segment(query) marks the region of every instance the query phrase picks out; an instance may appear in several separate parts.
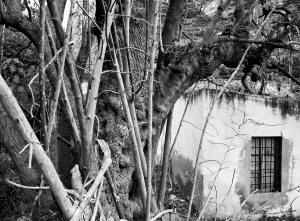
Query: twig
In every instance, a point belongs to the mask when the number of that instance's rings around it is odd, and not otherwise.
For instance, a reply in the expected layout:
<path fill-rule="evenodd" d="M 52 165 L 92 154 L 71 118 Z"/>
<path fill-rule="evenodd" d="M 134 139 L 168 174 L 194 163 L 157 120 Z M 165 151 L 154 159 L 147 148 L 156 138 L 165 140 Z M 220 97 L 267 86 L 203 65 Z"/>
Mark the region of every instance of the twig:
<path fill-rule="evenodd" d="M 161 211 L 163 208 L 163 206 L 165 194 L 166 184 L 168 172 L 169 164 L 169 156 L 171 140 L 172 121 L 173 119 L 173 109 L 172 107 L 168 115 L 166 126 L 166 130 L 164 147 L 163 158 L 162 168 L 160 184 L 158 199 L 158 205 Z"/>
<path fill-rule="evenodd" d="M 139 186 L 141 193 L 142 202 L 145 207 L 146 205 L 146 189 L 143 170 L 140 157 L 141 157 L 139 151 L 138 145 L 135 133 L 133 129 L 133 122 L 130 111 L 127 98 L 125 93 L 121 93 L 121 99 L 123 107 L 125 111 L 125 113 L 126 121 L 130 129 L 129 132 L 133 143 L 134 149 L 134 153 L 136 168 L 138 176 L 139 182 Z M 112 53 L 113 60 L 115 65 L 117 78 L 118 82 L 119 91 L 124 91 L 125 89 L 122 77 L 120 73 L 120 68 L 116 54 L 115 50 L 113 50 Z M 111 44 L 112 49 L 113 47 L 114 43 L 112 38 L 110 38 Z"/>
<path fill-rule="evenodd" d="M 18 57 L 23 51 L 29 47 L 31 47 L 29 46 L 33 43 L 32 42 L 31 40 L 29 43 L 20 49 L 13 55 L 11 56 L 14 57 Z"/>
<path fill-rule="evenodd" d="M 273 198 L 264 204 L 259 208 L 252 212 L 251 214 L 254 214 L 258 212 L 259 211 L 260 211 L 266 206 L 275 200 L 284 195 L 287 193 L 300 188 L 300 185 L 298 185 L 294 187 L 287 190 L 283 192 L 277 196 Z"/>
<path fill-rule="evenodd" d="M 47 129 L 46 108 L 46 96 L 45 92 L 46 86 L 45 79 L 44 60 L 45 40 L 45 29 L 46 9 L 46 0 L 42 0 L 41 2 L 40 13 L 40 30 L 39 35 L 40 33 L 39 52 L 39 60 L 40 58 L 39 67 L 39 74 L 40 94 L 41 98 L 40 103 L 41 111 L 42 129 L 43 143 L 47 154 L 49 154 L 49 151 L 48 146 L 46 149 L 47 137 Z"/>
<path fill-rule="evenodd" d="M 32 89 L 31 85 L 32 85 L 34 80 L 39 76 L 38 72 L 37 74 L 33 76 L 28 85 L 28 87 L 31 93 L 32 101 L 32 106 L 31 104 L 30 112 L 31 118 L 34 118 L 33 111 L 34 105 L 39 106 L 36 102 L 35 99 L 35 95 Z"/>
<path fill-rule="evenodd" d="M 13 186 L 15 186 L 19 188 L 31 190 L 48 190 L 51 188 L 48 186 L 27 186 L 19 184 L 9 180 L 6 180 L 7 183 Z"/>
<path fill-rule="evenodd" d="M 53 128 L 55 124 L 55 120 L 58 103 L 59 96 L 61 91 L 62 84 L 64 72 L 64 69 L 66 57 L 68 50 L 69 41 L 71 32 L 72 22 L 72 12 L 74 4 L 74 0 L 71 0 L 71 2 L 69 16 L 66 33 L 66 36 L 62 50 L 61 62 L 60 71 L 58 75 L 58 79 L 56 83 L 53 99 L 51 102 L 50 109 L 48 126 L 47 127 L 45 143 L 45 147 L 48 151 L 49 147 Z"/>
<path fill-rule="evenodd" d="M 298 210 L 287 210 L 287 211 L 273 212 L 269 212 L 271 213 L 266 212 L 265 214 L 272 215 L 286 213 L 296 212 Z"/>
<path fill-rule="evenodd" d="M 192 205 L 195 188 L 197 176 L 197 171 L 199 158 L 202 147 L 202 145 L 205 135 L 206 128 L 208 123 L 208 121 L 211 115 L 217 100 L 221 97 L 223 93 L 229 84 L 233 79 L 238 72 L 244 61 L 251 47 L 251 43 L 246 49 L 238 65 L 235 70 L 231 75 L 222 88 L 215 99 L 211 102 L 209 111 L 206 118 L 201 136 L 198 150 L 195 164 L 194 173 L 193 185 L 190 198 L 188 212 L 187 216 L 190 217 L 191 207 Z M 257 36 L 260 32 L 267 21 L 269 16 L 270 16 L 275 9 L 274 7 L 271 12 L 266 18 L 259 28 L 256 32 L 255 36 Z M 207 204 L 207 199 L 198 217 L 197 221 L 199 221 L 204 212 L 204 210 Z M 223 157 L 223 161 L 225 160 Z M 219 174 L 220 170 L 218 170 Z M 217 178 L 215 178 L 214 183 L 216 179 Z"/>
<path fill-rule="evenodd" d="M 160 212 L 154 217 L 150 220 L 152 221 L 155 221 L 156 220 L 162 216 L 168 213 L 172 213 L 173 211 L 173 209 L 167 209 L 169 210 L 165 210 L 161 212 Z"/>
<path fill-rule="evenodd" d="M 171 159 L 172 153 L 174 149 L 179 133 L 182 126 L 183 121 L 189 105 L 191 99 L 195 91 L 197 84 L 195 84 L 188 98 L 183 114 L 179 124 L 179 126 L 176 133 L 174 140 L 171 147 L 169 155 L 169 159 Z"/>
<path fill-rule="evenodd" d="M 57 139 L 68 146 L 72 148 L 73 146 L 74 145 L 62 136 L 59 134 L 58 133 Z"/>
<path fill-rule="evenodd" d="M 201 131 L 204 129 L 200 128 L 193 123 L 189 121 L 183 120 L 183 123 L 186 123 L 190 125 L 196 129 Z M 216 137 L 214 135 L 209 133 L 206 131 L 205 132 L 206 134 L 212 137 Z"/>
<path fill-rule="evenodd" d="M 199 213 L 199 217 L 198 215 L 197 221 L 200 221 L 201 217 L 202 217 L 206 207 L 209 201 L 208 200 L 211 194 L 213 188 L 212 187 L 216 185 L 215 184 L 221 170 L 225 168 L 222 168 L 222 166 L 224 163 L 228 153 L 231 149 L 228 149 L 224 155 L 224 156 L 221 162 L 218 170 L 216 174 L 215 176 L 214 174 L 214 179 L 212 185 L 208 194 L 206 198 L 203 206 L 200 212 Z M 194 179 L 193 184 L 193 188 L 194 190 L 194 182 L 196 185 L 196 181 Z M 193 199 L 189 201 L 189 206 L 191 201 L 192 203 L 193 201 Z M 192 197 L 194 197 L 194 194 L 193 195 L 191 194 Z M 197 169 L 198 167 L 196 166 L 195 168 Z M 196 177 L 198 176 L 194 176 L 194 178 Z M 195 192 L 193 191 L 191 192 L 193 193 Z M 199 149 L 201 149 L 200 147 Z M 203 135 L 204 137 L 204 134 Z M 201 141 L 200 142 L 201 144 Z"/>
<path fill-rule="evenodd" d="M 105 174 L 108 184 L 114 199 L 117 209 L 119 216 L 121 219 L 125 219 L 126 218 L 124 213 L 124 209 L 122 205 L 119 200 L 119 198 L 116 194 L 116 190 L 115 186 L 113 182 L 113 180 L 110 173 L 110 172 L 109 168 Z"/>
<path fill-rule="evenodd" d="M 129 50 L 133 50 L 139 52 L 143 54 L 147 57 L 150 57 L 150 55 L 145 51 L 136 47 L 130 46 L 125 46 L 125 47 L 114 49 L 118 51 Z"/>
<path fill-rule="evenodd" d="M 29 149 L 29 155 L 28 166 L 29 170 L 32 166 L 32 155 L 33 151 L 32 153 L 32 147 L 31 143 L 27 143 L 29 144 L 26 144 L 22 150 L 17 154 L 19 154 L 23 153 L 28 147 Z"/>
<path fill-rule="evenodd" d="M 300 82 L 288 72 L 284 69 L 282 68 L 274 62 L 273 62 L 270 64 L 282 72 L 284 76 L 288 77 L 289 78 L 298 85 L 300 85 Z"/>
<path fill-rule="evenodd" d="M 73 57 L 69 51 L 66 57 L 66 66 L 68 70 L 67 74 L 70 80 L 71 88 L 75 98 L 75 104 L 77 112 L 78 120 L 81 133 L 81 138 L 82 144 L 81 146 L 84 153 L 82 157 L 80 157 L 80 165 L 84 176 L 88 173 L 88 165 L 90 164 L 85 161 L 90 161 L 90 158 L 86 157 L 85 153 L 90 151 L 90 147 L 88 144 L 87 137 L 86 116 L 84 111 L 82 95 L 80 83 L 74 65 L 74 61 Z M 62 26 L 60 16 L 58 11 L 57 6 L 54 1 L 47 0 L 49 9 L 56 32 L 60 45 L 63 46 L 65 38 L 65 33 Z"/>
<path fill-rule="evenodd" d="M 233 221 L 235 221 L 236 220 L 239 213 L 242 209 L 243 207 L 246 203 L 252 196 L 253 195 L 259 191 L 257 188 L 256 190 L 249 194 L 245 200 L 241 203 L 240 208 L 236 213 L 233 219 Z"/>
<path fill-rule="evenodd" d="M 89 220 L 94 221 L 95 221 L 99 205 L 100 205 L 101 208 L 100 201 L 101 192 L 102 190 L 103 180 L 102 178 L 100 185 L 100 186 L 97 193 L 96 201 L 93 212 L 91 219 Z"/>
<path fill-rule="evenodd" d="M 218 212 L 220 210 L 223 205 L 224 202 L 226 198 L 229 194 L 231 190 L 233 183 L 235 175 L 235 170 L 234 168 L 233 175 L 231 181 L 230 187 L 229 187 L 228 191 L 224 197 L 219 207 Z M 215 221 L 217 220 L 217 212 L 215 216 Z"/>
<path fill-rule="evenodd" d="M 173 211 L 169 213 L 175 214 L 182 217 L 187 218 L 187 216 Z M 195 219 L 189 218 L 189 220 L 194 221 L 195 221 Z"/>
<path fill-rule="evenodd" d="M 96 177 L 94 182 L 87 193 L 85 197 L 82 201 L 79 206 L 75 211 L 73 216 L 71 219 L 71 221 L 76 221 L 80 220 L 81 217 L 83 212 L 85 209 L 85 207 L 89 204 L 90 200 L 94 194 L 102 180 L 104 175 L 112 161 L 111 158 L 109 146 L 107 144 L 104 140 L 98 140 L 100 139 L 96 140 L 97 143 L 102 150 L 104 154 L 104 158 L 102 166 L 99 172 Z"/>
<path fill-rule="evenodd" d="M 27 0 L 24 0 L 25 6 L 28 12 L 29 20 L 31 23 L 32 21 L 32 14 Z"/>
<path fill-rule="evenodd" d="M 118 14 L 114 14 L 115 16 L 122 17 L 127 17 L 131 18 L 135 20 L 139 20 L 142 21 L 148 25 L 146 26 L 153 27 L 153 25 L 151 24 L 146 20 L 142 18 L 135 17 L 130 15 Z"/>
<path fill-rule="evenodd" d="M 37 200 L 39 202 L 38 206 L 40 207 L 40 198 L 42 193 L 42 189 L 39 189 L 38 193 L 35 198 L 33 204 L 32 209 L 30 215 L 31 219 L 32 217 Z M 44 174 L 41 174 L 40 187 L 41 188 L 44 186 L 45 182 L 43 175 Z"/>
<path fill-rule="evenodd" d="M 113 33 L 118 54 L 119 61 L 119 65 L 123 68 L 123 72 L 128 72 L 124 76 L 124 84 L 126 91 L 131 92 L 131 96 L 128 96 L 128 102 L 131 118 L 132 118 L 133 128 L 135 135 L 136 140 L 138 147 L 142 168 L 145 180 L 147 176 L 147 168 L 145 156 L 144 151 L 142 145 L 141 139 L 136 113 L 134 102 L 135 94 L 135 89 L 133 83 L 132 73 L 132 69 L 130 64 L 131 58 L 131 51 L 129 50 L 130 42 L 130 22 L 129 17 L 125 17 L 122 21 L 123 27 L 123 35 L 125 39 L 124 41 L 125 45 L 125 52 L 121 54 L 123 54 L 123 60 L 119 50 L 120 48 L 118 40 L 117 32 L 116 23 L 113 24 Z M 131 13 L 132 1 L 127 0 L 125 3 L 125 14 L 130 15 Z"/>
<path fill-rule="evenodd" d="M 229 37 L 220 37 L 215 41 L 218 42 L 238 42 L 243 43 L 260 44 L 270 46 L 278 48 L 282 48 L 291 50 L 295 51 L 299 51 L 298 49 L 294 48 L 289 44 L 285 43 L 274 42 L 270 41 L 265 41 L 250 39 L 243 39 L 231 36 Z"/>
<path fill-rule="evenodd" d="M 77 0 L 76 3 L 81 9 L 84 13 L 92 22 L 99 31 L 102 32 L 101 28 L 99 27 L 97 23 L 89 14 L 80 4 L 80 2 L 79 4 Z"/>
<path fill-rule="evenodd" d="M 124 85 L 126 90 L 132 92 L 128 96 L 128 102 L 130 113 L 132 119 L 133 127 L 137 144 L 142 168 L 145 179 L 147 178 L 147 166 L 144 152 L 141 140 L 141 137 L 138 124 L 134 102 L 136 93 L 135 90 L 135 85 L 133 81 L 132 70 L 130 62 L 132 57 L 130 48 L 130 17 L 124 17 L 125 19 L 122 18 L 123 30 L 124 41 L 125 47 L 125 52 L 122 53 L 123 57 L 123 62 L 121 66 L 123 66 L 123 72 L 127 72 L 129 73 L 124 75 Z M 128 0 L 124 2 L 125 4 L 125 9 L 124 13 L 129 16 L 131 15 L 133 0 Z M 118 51 L 121 49 L 118 43 L 118 38 L 116 34 L 117 32 L 116 25 L 114 22 L 114 34 L 115 42 L 117 47 L 120 63 L 122 62 L 121 57 L 121 53 Z M 157 208 L 155 200 L 152 200 L 154 210 Z"/>
<path fill-rule="evenodd" d="M 46 71 L 46 70 L 57 58 L 63 51 L 63 47 L 59 49 L 52 58 L 44 67 L 44 71 Z M 69 46 L 74 44 L 74 42 L 69 42 L 68 45 Z"/>

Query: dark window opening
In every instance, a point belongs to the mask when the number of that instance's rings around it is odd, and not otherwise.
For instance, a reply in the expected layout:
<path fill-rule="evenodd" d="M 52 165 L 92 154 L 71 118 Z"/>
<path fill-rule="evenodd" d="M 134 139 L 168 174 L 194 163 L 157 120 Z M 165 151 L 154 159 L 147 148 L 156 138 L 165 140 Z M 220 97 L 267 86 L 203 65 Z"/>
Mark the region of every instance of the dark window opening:
<path fill-rule="evenodd" d="M 251 160 L 251 193 L 257 189 L 261 192 L 281 192 L 281 166 L 282 144 L 282 137 L 252 137 Z"/>

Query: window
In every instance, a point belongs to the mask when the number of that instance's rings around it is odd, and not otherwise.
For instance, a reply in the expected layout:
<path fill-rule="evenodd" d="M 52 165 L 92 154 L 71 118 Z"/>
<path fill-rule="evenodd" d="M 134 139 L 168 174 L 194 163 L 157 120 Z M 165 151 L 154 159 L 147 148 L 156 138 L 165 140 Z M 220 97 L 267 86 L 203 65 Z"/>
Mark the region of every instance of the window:
<path fill-rule="evenodd" d="M 257 189 L 261 192 L 281 192 L 281 166 L 282 144 L 282 137 L 252 137 L 251 160 L 251 192 Z"/>

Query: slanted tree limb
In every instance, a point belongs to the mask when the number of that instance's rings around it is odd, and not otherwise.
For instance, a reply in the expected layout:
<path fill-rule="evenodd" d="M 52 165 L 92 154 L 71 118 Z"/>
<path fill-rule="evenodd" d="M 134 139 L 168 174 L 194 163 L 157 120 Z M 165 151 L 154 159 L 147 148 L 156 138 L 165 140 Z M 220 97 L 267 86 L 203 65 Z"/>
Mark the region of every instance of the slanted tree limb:
<path fill-rule="evenodd" d="M 299 50 L 291 46 L 291 44 L 287 44 L 279 41 L 266 41 L 251 39 L 244 39 L 232 36 L 220 36 L 213 42 L 234 42 L 247 43 L 260 44 L 276 48 L 281 48 L 297 51 Z"/>
<path fill-rule="evenodd" d="M 71 185 L 73 190 L 75 194 L 74 194 L 77 200 L 74 201 L 74 205 L 76 208 L 86 195 L 87 191 L 85 188 L 85 187 L 82 182 L 82 177 L 77 164 L 72 168 L 71 173 L 72 177 L 71 178 Z M 86 207 L 84 210 L 84 212 L 86 220 L 88 220 L 92 213 L 91 210 L 90 206 L 86 206 Z"/>
<path fill-rule="evenodd" d="M 49 154 L 49 145 L 46 146 L 47 140 L 47 128 L 46 107 L 46 96 L 45 91 L 46 87 L 45 80 L 45 73 L 44 69 L 45 63 L 44 59 L 45 41 L 45 29 L 46 9 L 46 2 L 47 1 L 43 0 L 39 3 L 41 3 L 40 8 L 40 31 L 39 33 L 40 41 L 38 50 L 39 54 L 39 74 L 40 94 L 40 104 L 41 112 L 42 130 L 43 144 L 47 154 Z M 50 140 L 49 143 L 50 145 Z"/>
<path fill-rule="evenodd" d="M 174 212 L 173 211 L 173 209 L 170 209 L 162 211 L 155 215 L 156 216 L 152 218 L 151 221 L 154 221 L 158 219 L 164 215 L 168 213 Z"/>
<path fill-rule="evenodd" d="M 123 206 L 122 205 L 116 195 L 116 190 L 113 180 L 111 176 L 111 175 L 109 168 L 105 174 L 105 175 L 107 181 L 112 194 L 116 205 L 119 216 L 122 219 L 126 219 Z"/>
<path fill-rule="evenodd" d="M 53 165 L 43 149 L 41 144 L 35 134 L 27 119 L 19 105 L 11 90 L 7 85 L 4 79 L 0 75 L 0 100 L 1 104 L 6 111 L 12 121 L 15 122 L 14 124 L 18 132 L 24 141 L 28 144 L 32 146 L 33 156 L 35 159 L 44 176 L 47 183 L 51 189 L 54 196 L 63 214 L 66 219 L 70 219 L 74 213 L 74 209 L 72 204 L 68 197 L 67 193 Z"/>
<path fill-rule="evenodd" d="M 71 0 L 70 11 L 69 16 L 66 33 L 66 37 L 64 43 L 62 51 L 61 62 L 60 72 L 58 72 L 58 77 L 53 97 L 53 99 L 51 102 L 50 108 L 49 119 L 46 133 L 45 138 L 45 146 L 46 150 L 49 148 L 53 127 L 55 123 L 56 113 L 58 102 L 59 97 L 61 90 L 64 72 L 64 68 L 66 56 L 68 51 L 68 47 L 71 31 L 72 17 L 72 13 L 74 2 L 74 0 Z"/>
<path fill-rule="evenodd" d="M 116 46 L 116 49 L 118 53 L 118 57 L 120 66 L 120 68 L 123 68 L 123 72 L 126 73 L 124 77 L 124 82 L 125 90 L 129 92 L 127 94 L 128 96 L 128 103 L 134 131 L 139 152 L 144 178 L 147 179 L 147 165 L 145 156 L 142 144 L 141 139 L 140 131 L 136 114 L 135 103 L 135 96 L 138 92 L 136 94 L 134 87 L 132 74 L 132 69 L 130 63 L 132 59 L 131 52 L 129 33 L 130 15 L 131 11 L 132 3 L 131 1 L 125 1 L 125 13 L 124 17 L 127 19 L 122 20 L 125 51 L 124 49 L 122 54 L 120 51 L 120 47 L 118 41 L 117 31 L 115 22 L 113 25 L 113 35 Z M 151 201 L 151 206 L 153 211 L 157 213 L 157 207 L 156 202 L 154 194 Z M 144 84 L 142 82 L 141 86 Z M 142 88 L 138 89 L 139 90 Z"/>
<path fill-rule="evenodd" d="M 158 197 L 158 203 L 157 203 L 161 211 L 163 208 L 164 198 L 165 196 L 166 184 L 168 172 L 169 164 L 169 158 L 171 143 L 171 133 L 173 117 L 173 107 L 170 111 L 170 112 L 168 115 L 166 126 L 166 131 L 164 147 L 163 158 L 162 168 L 160 184 L 159 192 Z"/>
<path fill-rule="evenodd" d="M 127 123 L 128 124 L 130 137 L 133 143 L 134 149 L 134 151 L 133 149 L 135 161 L 136 169 L 138 177 L 139 188 L 141 192 L 141 196 L 142 202 L 144 207 L 146 207 L 146 194 L 147 196 L 143 171 L 138 147 L 137 141 L 134 130 L 132 130 L 133 124 L 133 123 L 129 107 L 128 102 L 126 95 L 126 93 L 124 93 L 125 89 L 122 77 L 120 71 L 120 69 L 118 61 L 115 50 L 113 50 L 112 53 L 113 57 L 113 61 L 115 65 L 118 84 L 119 90 L 121 94 L 121 99 L 123 107 L 125 111 L 125 115 Z M 111 43 L 112 49 L 114 44 L 113 42 L 112 42 Z M 111 41 L 113 41 L 111 37 L 110 39 Z"/>
<path fill-rule="evenodd" d="M 60 100 L 63 106 L 64 113 L 66 114 L 69 123 L 72 131 L 72 135 L 75 143 L 76 148 L 80 148 L 82 147 L 82 143 L 80 135 L 75 119 L 74 115 L 69 98 L 68 96 L 66 87 L 64 82 L 62 79 L 62 94 Z M 50 45 L 52 50 L 53 57 L 55 57 L 58 53 L 56 46 L 48 20 L 46 18 L 46 28 Z M 56 60 L 56 63 L 57 73 L 61 73 L 62 67 L 61 69 L 61 64 L 59 60 Z"/>
<path fill-rule="evenodd" d="M 87 176 L 90 166 L 90 150 L 91 146 L 89 145 L 87 132 L 86 121 L 86 116 L 84 112 L 83 99 L 81 91 L 81 87 L 74 65 L 74 60 L 69 51 L 66 57 L 66 66 L 68 71 L 67 73 L 71 84 L 71 88 L 75 98 L 75 102 L 78 116 L 79 125 L 81 133 L 82 149 L 81 165 L 81 169 L 84 176 Z M 59 41 L 62 47 L 64 45 L 65 33 L 62 27 L 59 11 L 56 4 L 55 5 L 56 0 L 47 0 L 48 6 L 51 16 Z"/>
<path fill-rule="evenodd" d="M 197 84 L 198 83 L 196 83 L 193 88 L 187 100 L 183 114 L 180 121 L 179 126 L 176 132 L 176 134 L 171 147 L 168 155 L 169 160 L 171 160 L 172 154 L 173 151 L 179 135 L 180 130 L 182 126 L 185 115 L 191 99 L 194 94 Z"/>
<path fill-rule="evenodd" d="M 15 186 L 19 188 L 27 189 L 32 190 L 48 190 L 51 189 L 47 186 L 41 186 L 43 187 L 39 186 L 26 186 L 13 182 L 9 180 L 6 180 L 7 183 L 13 186 Z"/>
<path fill-rule="evenodd" d="M 133 123 L 133 127 L 137 141 L 141 162 L 142 167 L 145 178 L 146 180 L 147 174 L 147 167 L 146 160 L 141 141 L 141 138 L 137 120 L 135 107 L 134 103 L 135 91 L 133 87 L 131 86 L 133 85 L 132 78 L 132 71 L 130 63 L 131 61 L 130 40 L 130 19 L 131 13 L 132 1 L 129 0 L 125 1 L 125 17 L 123 21 L 123 26 L 124 32 L 123 30 L 125 49 L 124 53 L 122 53 L 123 63 L 123 72 L 129 73 L 124 76 L 124 83 L 125 89 L 129 91 L 129 102 L 128 102 L 131 115 Z M 117 39 L 117 36 L 114 37 Z"/>
<path fill-rule="evenodd" d="M 282 74 L 290 79 L 295 83 L 298 85 L 300 85 L 300 81 L 298 80 L 294 77 L 287 71 L 278 65 L 274 62 L 272 62 L 271 65 L 279 70 Z"/>
<path fill-rule="evenodd" d="M 103 180 L 104 179 L 102 179 L 99 187 L 97 191 L 96 202 L 94 207 L 93 212 L 91 219 L 91 221 L 95 221 L 97 215 L 98 209 L 99 206 L 101 210 L 100 199 L 102 190 Z"/>

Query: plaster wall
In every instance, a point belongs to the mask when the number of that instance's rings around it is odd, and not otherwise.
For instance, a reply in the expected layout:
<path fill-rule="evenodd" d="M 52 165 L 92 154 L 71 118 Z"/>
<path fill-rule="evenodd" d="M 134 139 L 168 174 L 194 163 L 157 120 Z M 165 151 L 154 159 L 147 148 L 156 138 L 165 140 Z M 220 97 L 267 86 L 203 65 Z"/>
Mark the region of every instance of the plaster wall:
<path fill-rule="evenodd" d="M 231 94 L 223 97 L 221 101 L 216 105 L 209 123 L 201 151 L 201 163 L 200 168 L 203 178 L 203 187 L 204 203 L 206 197 L 208 202 L 205 211 L 205 216 L 234 216 L 238 211 L 247 214 L 261 208 L 267 201 L 273 200 L 265 208 L 269 214 L 287 210 L 294 199 L 300 195 L 298 191 L 287 191 L 300 184 L 300 161 L 300 138 L 299 131 L 300 127 L 299 112 L 299 105 L 297 101 L 290 102 L 286 100 Z M 282 168 L 281 193 L 260 193 L 250 194 L 251 150 L 251 136 L 282 136 Z M 180 154 L 190 159 L 195 163 L 198 148 L 203 126 L 212 98 L 216 93 L 211 90 L 200 90 L 193 98 L 189 106 L 175 147 L 174 154 Z M 173 140 L 176 133 L 187 99 L 182 97 L 175 105 L 174 118 L 172 133 Z M 293 215 L 300 215 L 300 197 L 293 202 L 292 208 L 296 210 Z M 241 211 L 241 204 L 247 197 L 247 202 Z M 221 169 L 219 170 L 222 161 Z"/>

